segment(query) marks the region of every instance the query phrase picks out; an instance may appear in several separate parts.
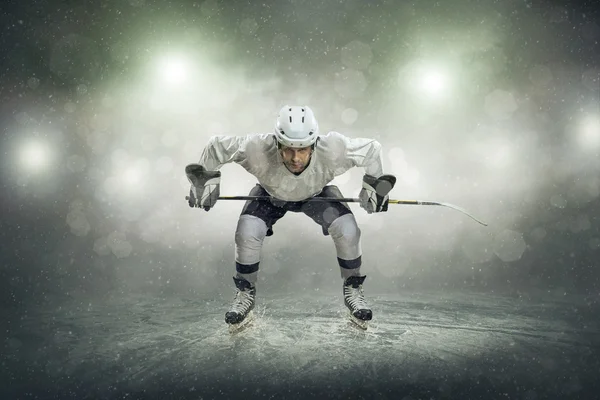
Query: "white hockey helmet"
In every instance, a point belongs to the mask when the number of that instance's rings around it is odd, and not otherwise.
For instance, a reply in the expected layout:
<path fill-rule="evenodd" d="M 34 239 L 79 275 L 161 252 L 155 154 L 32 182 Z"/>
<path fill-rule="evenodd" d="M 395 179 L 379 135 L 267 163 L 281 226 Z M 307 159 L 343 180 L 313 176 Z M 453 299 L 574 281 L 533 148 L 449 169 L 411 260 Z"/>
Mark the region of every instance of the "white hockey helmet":
<path fill-rule="evenodd" d="M 318 124 L 312 111 L 308 106 L 286 106 L 280 109 L 276 122 L 275 129 L 275 135 L 278 143 L 287 147 L 300 148 L 311 146 L 316 142 L 319 131 Z"/>

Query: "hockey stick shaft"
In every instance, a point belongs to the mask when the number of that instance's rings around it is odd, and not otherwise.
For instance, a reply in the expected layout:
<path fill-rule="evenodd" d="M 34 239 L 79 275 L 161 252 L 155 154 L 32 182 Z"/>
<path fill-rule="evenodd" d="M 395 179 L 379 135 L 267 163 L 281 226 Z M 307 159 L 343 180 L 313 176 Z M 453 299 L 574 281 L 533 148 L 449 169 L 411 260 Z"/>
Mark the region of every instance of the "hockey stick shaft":
<path fill-rule="evenodd" d="M 487 223 L 485 223 L 475 217 L 462 208 L 448 203 L 444 203 L 429 201 L 405 200 L 398 200 L 390 199 L 388 204 L 409 205 L 441 206 L 453 209 L 462 213 L 469 217 L 483 226 L 487 226 Z M 254 200 L 261 201 L 272 200 L 273 198 L 269 196 L 220 196 L 217 200 Z M 304 201 L 319 202 L 325 201 L 329 202 L 333 201 L 342 202 L 349 202 L 360 203 L 360 198 L 343 198 L 321 197 L 313 197 Z M 186 195 L 186 201 L 188 198 Z"/>

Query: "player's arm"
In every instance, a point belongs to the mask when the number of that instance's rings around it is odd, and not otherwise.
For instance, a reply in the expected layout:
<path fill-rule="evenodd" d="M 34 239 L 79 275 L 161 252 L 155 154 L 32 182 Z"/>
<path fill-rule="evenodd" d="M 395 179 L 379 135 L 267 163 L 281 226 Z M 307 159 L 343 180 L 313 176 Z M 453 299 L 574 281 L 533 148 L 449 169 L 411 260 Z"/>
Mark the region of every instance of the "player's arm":
<path fill-rule="evenodd" d="M 207 171 L 215 171 L 221 168 L 222 165 L 232 162 L 241 162 L 245 157 L 245 143 L 249 140 L 249 136 L 228 136 L 218 135 L 211 137 L 201 154 L 198 164 L 202 165 Z"/>
<path fill-rule="evenodd" d="M 351 138 L 341 135 L 345 145 L 345 157 L 351 162 L 353 166 L 364 168 L 366 174 L 377 178 L 383 175 L 382 148 L 381 144 L 376 139 L 362 138 Z"/>
<path fill-rule="evenodd" d="M 383 173 L 382 148 L 381 144 L 375 139 L 361 138 L 348 138 L 343 136 L 345 144 L 346 158 L 351 161 L 353 166 L 362 167 L 365 169 L 365 175 L 363 176 L 362 187 L 359 197 L 361 201 L 359 205 L 369 213 L 387 211 L 389 200 L 389 193 L 394 186 L 396 181 L 396 177 L 392 175 Z"/>
<path fill-rule="evenodd" d="M 242 162 L 245 158 L 245 145 L 248 140 L 249 136 L 227 136 L 220 135 L 216 136 L 212 136 L 203 150 L 197 164 L 189 164 L 186 168 L 186 175 L 191 184 L 190 193 L 188 197 L 188 202 L 190 207 L 195 207 L 202 208 L 207 211 L 215 205 L 220 193 L 220 181 L 221 173 L 219 170 L 223 164 L 234 162 Z"/>

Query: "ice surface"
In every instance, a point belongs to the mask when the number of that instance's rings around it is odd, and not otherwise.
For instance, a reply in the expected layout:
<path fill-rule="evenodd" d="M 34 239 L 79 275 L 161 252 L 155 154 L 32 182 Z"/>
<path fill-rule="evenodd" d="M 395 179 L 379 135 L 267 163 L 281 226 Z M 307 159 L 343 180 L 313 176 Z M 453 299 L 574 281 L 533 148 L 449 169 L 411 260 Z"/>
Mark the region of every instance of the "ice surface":
<path fill-rule="evenodd" d="M 230 300 L 181 297 L 161 298 L 139 295 L 121 296 L 91 303 L 72 302 L 48 307 L 22 317 L 4 316 L 9 328 L 4 353 L 3 376 L 11 396 L 33 393 L 43 398 L 68 393 L 78 398 L 118 398 L 128 393 L 135 398 L 271 398 L 305 398 L 310 395 L 326 398 L 470 398 L 481 396 L 488 398 L 541 398 L 548 395 L 579 396 L 587 390 L 598 389 L 594 381 L 600 364 L 597 357 L 600 346 L 598 321 L 590 318 L 594 311 L 586 303 L 571 301 L 558 302 L 471 294 L 417 294 L 369 296 L 375 318 L 366 332 L 352 326 L 345 316 L 340 295 L 261 294 L 258 299 L 255 324 L 234 336 L 229 333 L 223 317 Z"/>

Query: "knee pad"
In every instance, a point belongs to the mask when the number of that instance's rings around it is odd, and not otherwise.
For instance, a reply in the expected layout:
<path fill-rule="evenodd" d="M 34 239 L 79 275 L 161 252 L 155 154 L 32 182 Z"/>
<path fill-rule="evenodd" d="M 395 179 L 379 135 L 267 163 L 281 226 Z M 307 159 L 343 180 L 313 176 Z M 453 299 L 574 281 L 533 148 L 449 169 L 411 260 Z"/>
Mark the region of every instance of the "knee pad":
<path fill-rule="evenodd" d="M 260 252 L 265 237 L 267 233 L 267 225 L 263 220 L 255 216 L 249 215 L 241 215 L 239 219 L 235 235 L 235 240 L 236 262 L 243 264 L 253 264 L 259 262 L 260 258 Z"/>
<path fill-rule="evenodd" d="M 339 258 L 346 260 L 350 260 L 358 258 L 362 254 L 360 245 L 361 231 L 357 224 L 353 214 L 346 214 L 339 217 L 331 223 L 328 231 L 334 241 Z"/>

